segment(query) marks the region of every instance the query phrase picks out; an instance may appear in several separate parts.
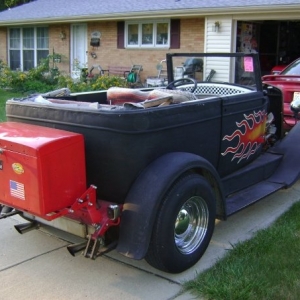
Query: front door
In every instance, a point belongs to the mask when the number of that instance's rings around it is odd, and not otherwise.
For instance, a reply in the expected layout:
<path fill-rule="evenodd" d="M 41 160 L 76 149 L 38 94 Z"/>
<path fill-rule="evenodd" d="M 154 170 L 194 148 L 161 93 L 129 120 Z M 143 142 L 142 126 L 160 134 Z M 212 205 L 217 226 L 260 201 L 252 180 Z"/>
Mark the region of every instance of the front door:
<path fill-rule="evenodd" d="M 80 76 L 81 69 L 87 66 L 87 53 L 86 55 L 87 47 L 87 28 L 86 24 L 73 24 L 72 27 L 71 49 L 71 60 L 70 64 L 71 68 L 71 73 L 73 78 L 79 78 Z"/>

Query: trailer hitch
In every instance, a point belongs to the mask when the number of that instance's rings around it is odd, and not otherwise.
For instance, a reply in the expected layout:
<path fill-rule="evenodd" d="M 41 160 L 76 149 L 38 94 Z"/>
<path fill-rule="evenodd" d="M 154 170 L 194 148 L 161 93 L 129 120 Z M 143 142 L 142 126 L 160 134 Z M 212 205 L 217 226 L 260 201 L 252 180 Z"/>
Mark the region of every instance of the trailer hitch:
<path fill-rule="evenodd" d="M 88 258 L 95 259 L 99 256 L 110 251 L 116 247 L 117 242 L 112 242 L 106 246 L 105 241 L 105 235 L 108 229 L 114 226 L 118 226 L 120 223 L 120 217 L 122 209 L 122 205 L 120 205 L 110 202 L 96 199 L 96 186 L 92 185 L 70 206 L 43 216 L 41 217 L 49 222 L 63 216 L 69 216 L 81 221 L 84 224 L 93 226 L 95 230 L 88 238 L 88 240 L 83 243 L 70 245 L 67 248 L 71 255 L 75 256 L 75 254 L 83 250 L 84 250 L 83 255 Z M 16 230 L 20 233 L 24 233 L 33 229 L 39 228 L 38 222 L 28 222 L 30 223 L 19 224 L 15 226 Z M 0 213 L 0 220 L 15 215 L 23 212 L 11 208 L 12 211 L 5 210 L 5 213 Z"/>
<path fill-rule="evenodd" d="M 117 245 L 117 241 L 114 241 L 107 245 L 105 245 L 105 239 L 104 239 L 106 231 L 112 226 L 117 226 L 120 222 L 120 217 L 114 220 L 110 218 L 109 212 L 103 219 L 101 224 L 94 224 L 96 227 L 94 234 L 89 235 L 88 240 L 82 243 L 70 245 L 67 248 L 70 254 L 74 256 L 79 252 L 84 251 L 83 253 L 84 257 L 94 260 L 98 257 L 114 249 Z"/>
<path fill-rule="evenodd" d="M 103 240 L 101 239 L 94 240 L 90 237 L 87 243 L 87 245 L 83 254 L 85 257 L 90 258 L 94 261 L 97 257 L 109 252 L 114 249 L 115 249 L 117 245 L 117 241 L 115 241 L 106 246 L 103 246 Z"/>
<path fill-rule="evenodd" d="M 74 204 L 68 212 L 70 214 L 74 213 L 75 215 L 78 210 L 83 207 L 86 208 L 86 212 L 87 214 L 85 219 L 86 223 L 90 223 L 95 229 L 94 233 L 88 236 L 88 240 L 82 243 L 70 245 L 67 248 L 70 254 L 74 256 L 79 252 L 83 251 L 83 255 L 88 258 L 95 259 L 99 256 L 112 250 L 117 247 L 117 242 L 112 242 L 106 246 L 105 241 L 105 235 L 108 229 L 114 226 L 118 226 L 120 223 L 120 217 L 122 209 L 122 205 L 118 205 L 110 202 L 100 200 L 96 203 L 96 195 L 95 191 L 96 187 L 92 185 L 86 192 L 83 196 L 78 199 L 77 203 Z M 85 217 L 82 214 L 81 217 Z"/>
<path fill-rule="evenodd" d="M 104 239 L 101 237 L 96 237 L 94 233 L 93 235 L 90 235 L 86 245 L 84 253 L 83 252 L 84 257 L 88 258 L 92 258 L 90 259 L 95 260 L 97 257 L 109 252 L 110 251 L 116 248 L 117 244 L 117 241 L 114 241 L 107 245 L 105 245 Z"/>
<path fill-rule="evenodd" d="M 105 246 L 103 240 L 98 238 L 97 240 L 93 240 L 90 235 L 88 240 L 82 243 L 74 244 L 67 246 L 67 249 L 72 256 L 76 256 L 78 253 L 83 251 L 83 256 L 87 258 L 91 258 L 93 260 L 97 259 L 96 258 L 109 252 L 116 248 L 117 244 L 117 241 L 112 242 L 109 244 Z"/>

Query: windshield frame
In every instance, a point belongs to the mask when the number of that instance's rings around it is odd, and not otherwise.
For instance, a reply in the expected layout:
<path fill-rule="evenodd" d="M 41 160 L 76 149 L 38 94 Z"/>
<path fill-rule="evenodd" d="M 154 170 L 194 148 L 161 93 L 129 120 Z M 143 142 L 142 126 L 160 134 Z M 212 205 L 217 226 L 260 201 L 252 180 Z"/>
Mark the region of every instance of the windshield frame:
<path fill-rule="evenodd" d="M 190 58 L 203 58 L 201 59 L 217 57 L 215 59 L 222 58 L 231 58 L 236 60 L 234 61 L 244 61 L 247 59 L 251 61 L 251 76 L 253 76 L 253 82 L 250 84 L 239 83 L 234 80 L 232 80 L 225 83 L 236 84 L 249 87 L 258 91 L 262 91 L 261 71 L 260 70 L 259 53 L 166 53 L 166 59 L 168 78 L 168 82 L 174 82 L 174 69 L 176 68 L 176 64 L 174 64 L 174 60 L 179 57 L 182 57 L 183 59 Z M 235 73 L 230 75 L 233 79 L 236 76 L 234 68 L 227 71 Z M 249 71 L 248 69 L 243 71 Z"/>

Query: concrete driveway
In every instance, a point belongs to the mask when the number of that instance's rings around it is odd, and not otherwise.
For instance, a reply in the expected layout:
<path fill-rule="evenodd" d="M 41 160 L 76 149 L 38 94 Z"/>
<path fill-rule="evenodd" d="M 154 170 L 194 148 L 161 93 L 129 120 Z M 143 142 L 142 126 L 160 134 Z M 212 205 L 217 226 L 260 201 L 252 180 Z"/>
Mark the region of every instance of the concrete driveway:
<path fill-rule="evenodd" d="M 291 206 L 300 199 L 300 182 L 288 190 L 283 190 L 230 217 L 226 222 L 217 222 L 215 232 L 211 242 L 203 258 L 192 268 L 180 274 L 167 274 L 153 269 L 144 261 L 135 261 L 125 258 L 114 251 L 93 261 L 82 256 L 72 257 L 65 248 L 70 243 L 46 231 L 36 230 L 21 235 L 14 229 L 14 225 L 25 221 L 17 216 L 6 219 L 0 220 L 0 299 L 11 300 L 35 299 L 44 300 L 55 299 L 59 300 L 88 299 L 92 300 L 107 299 L 113 299 L 132 300 L 136 299 L 179 300 L 196 299 L 192 294 L 181 294 L 183 282 L 193 279 L 199 273 L 211 266 L 235 244 L 240 241 L 251 238 L 252 234 L 258 230 L 266 227 Z M 67 235 L 62 237 L 70 239 Z"/>

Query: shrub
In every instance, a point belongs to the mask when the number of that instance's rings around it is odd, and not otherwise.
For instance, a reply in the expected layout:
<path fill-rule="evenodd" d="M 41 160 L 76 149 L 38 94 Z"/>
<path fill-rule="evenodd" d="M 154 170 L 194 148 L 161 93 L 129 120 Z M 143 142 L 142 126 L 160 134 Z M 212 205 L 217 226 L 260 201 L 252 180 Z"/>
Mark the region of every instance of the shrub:
<path fill-rule="evenodd" d="M 80 92 L 100 90 L 105 90 L 112 86 L 121 87 L 126 87 L 127 85 L 126 81 L 123 79 L 119 77 L 115 76 L 109 76 L 105 75 L 101 76 L 97 76 L 90 78 L 89 77 L 85 78 L 80 78 L 80 80 L 76 81 L 69 76 L 70 75 L 66 76 L 62 75 L 58 77 L 58 86 L 62 88 L 62 87 L 66 87 L 70 89 L 71 92 Z"/>
<path fill-rule="evenodd" d="M 29 94 L 27 93 L 43 93 L 48 92 L 57 88 L 55 84 L 53 87 L 53 85 L 42 81 L 36 80 L 26 80 L 22 86 L 22 90 L 19 90 L 17 91 Z"/>
<path fill-rule="evenodd" d="M 19 92 L 43 92 L 55 89 L 57 86 L 58 78 L 60 74 L 59 70 L 56 68 L 50 68 L 49 65 L 53 58 L 50 54 L 47 58 L 41 60 L 39 64 L 36 68 L 33 68 L 26 72 L 16 70 L 12 70 L 0 60 L 0 88 L 4 88 Z"/>
<path fill-rule="evenodd" d="M 101 76 L 98 76 L 94 78 L 90 79 L 91 90 L 105 90 L 112 86 L 119 87 L 125 87 L 127 86 L 127 82 L 122 78 L 116 76 L 112 76 L 105 75 Z"/>
<path fill-rule="evenodd" d="M 7 88 L 11 89 L 15 91 L 20 91 L 24 89 L 22 87 L 26 79 L 27 76 L 26 73 L 19 71 L 11 71 L 8 67 L 4 67 L 6 68 L 3 68 L 1 74 L 0 87 L 3 88 Z"/>
<path fill-rule="evenodd" d="M 6 66 L 1 60 L 0 63 L 0 88 L 7 88 L 17 92 L 28 93 L 28 92 L 35 93 L 42 93 L 53 90 L 66 87 L 70 89 L 71 92 L 80 92 L 100 90 L 104 90 L 113 86 L 122 87 L 126 87 L 127 85 L 126 81 L 120 77 L 103 75 L 105 76 L 93 76 L 95 77 L 82 76 L 77 80 L 72 79 L 70 75 L 62 75 L 57 67 L 50 68 L 49 64 L 52 58 L 49 56 L 45 59 L 41 60 L 40 64 L 35 68 L 30 69 L 28 72 L 17 71 L 13 71 Z"/>

